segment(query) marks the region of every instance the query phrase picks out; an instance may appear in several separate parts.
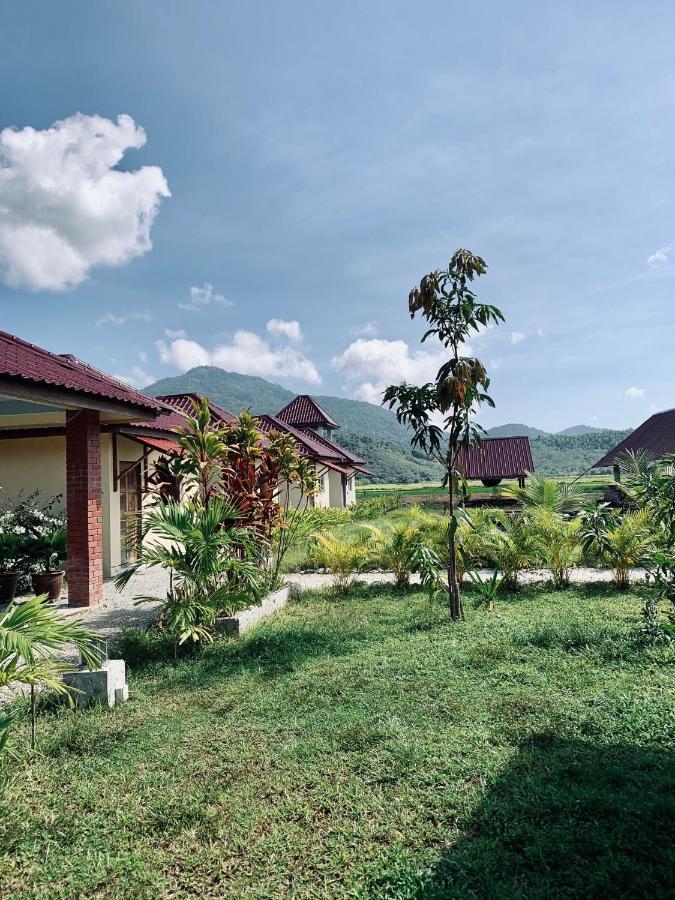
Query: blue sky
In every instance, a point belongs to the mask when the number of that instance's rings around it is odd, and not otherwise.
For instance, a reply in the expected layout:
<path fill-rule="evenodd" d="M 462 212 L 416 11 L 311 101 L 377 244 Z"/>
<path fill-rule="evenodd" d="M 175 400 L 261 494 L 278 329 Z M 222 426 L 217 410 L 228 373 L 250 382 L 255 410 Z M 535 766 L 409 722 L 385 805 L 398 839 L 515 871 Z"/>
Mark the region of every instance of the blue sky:
<path fill-rule="evenodd" d="M 640 423 L 651 411 L 675 405 L 675 364 L 673 357 L 675 262 L 674 180 L 675 10 L 671 3 L 563 3 L 342 2 L 76 2 L 65 4 L 25 1 L 0 8 L 0 128 L 9 128 L 0 140 L 0 327 L 58 352 L 70 352 L 139 385 L 204 361 L 266 377 L 298 390 L 375 399 L 383 383 L 430 378 L 437 361 L 433 346 L 419 346 L 421 326 L 407 318 L 407 292 L 425 271 L 443 265 L 454 248 L 464 245 L 486 258 L 490 273 L 478 284 L 481 297 L 502 307 L 508 323 L 478 338 L 474 347 L 492 373 L 496 410 L 484 415 L 486 425 L 519 420 L 551 430 L 582 422 L 619 428 Z"/>

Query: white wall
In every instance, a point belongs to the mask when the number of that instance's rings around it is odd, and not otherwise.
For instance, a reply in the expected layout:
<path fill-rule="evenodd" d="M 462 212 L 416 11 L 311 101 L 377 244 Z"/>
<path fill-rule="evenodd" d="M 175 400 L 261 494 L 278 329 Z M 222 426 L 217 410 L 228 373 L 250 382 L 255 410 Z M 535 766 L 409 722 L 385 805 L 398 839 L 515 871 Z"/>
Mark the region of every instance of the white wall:
<path fill-rule="evenodd" d="M 330 506 L 329 470 L 325 469 L 325 467 L 320 467 L 317 472 L 318 484 L 319 489 L 314 498 L 314 506 L 320 508 L 325 508 Z"/>
<path fill-rule="evenodd" d="M 343 477 L 341 473 L 334 470 L 329 470 L 328 474 L 330 507 L 335 508 L 340 508 L 344 507 Z"/>

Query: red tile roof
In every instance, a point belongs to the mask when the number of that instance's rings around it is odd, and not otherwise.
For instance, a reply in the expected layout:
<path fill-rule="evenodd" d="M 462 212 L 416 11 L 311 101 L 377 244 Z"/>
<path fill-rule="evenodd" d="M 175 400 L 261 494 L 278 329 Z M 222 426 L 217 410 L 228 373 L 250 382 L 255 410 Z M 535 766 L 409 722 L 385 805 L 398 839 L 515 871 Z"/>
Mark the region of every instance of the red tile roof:
<path fill-rule="evenodd" d="M 339 453 L 348 461 L 361 466 L 366 461 L 336 443 L 322 436 L 317 434 L 310 429 L 303 428 L 301 433 L 308 435 L 316 442 Z"/>
<path fill-rule="evenodd" d="M 194 416 L 194 409 L 193 400 L 198 403 L 202 400 L 201 396 L 195 393 L 179 393 L 181 394 L 163 395 L 159 396 L 157 399 L 177 410 L 184 413 L 189 416 Z M 212 421 L 215 421 L 227 424 L 232 424 L 236 422 L 238 418 L 222 407 L 207 399 L 208 404 L 212 415 Z"/>
<path fill-rule="evenodd" d="M 659 459 L 668 454 L 675 453 L 675 409 L 670 409 L 653 415 L 643 423 L 626 438 L 593 465 L 596 467 L 604 467 L 614 465 L 621 454 L 627 451 L 646 451 L 655 459 Z"/>
<path fill-rule="evenodd" d="M 52 353 L 5 332 L 0 331 L 0 376 L 18 381 L 24 381 L 35 385 L 51 387 L 105 399 L 147 410 L 153 413 L 162 411 L 162 403 L 138 391 L 68 354 L 60 355 Z"/>
<path fill-rule="evenodd" d="M 180 445 L 174 441 L 170 440 L 142 435 L 129 434 L 127 436 L 147 447 L 152 450 L 154 450 L 164 454 L 172 452 L 176 453 L 180 451 Z"/>
<path fill-rule="evenodd" d="M 520 477 L 529 472 L 534 472 L 534 467 L 528 437 L 504 437 L 502 438 L 483 438 L 479 445 L 472 445 L 467 449 L 461 448 L 458 458 L 458 470 L 468 479 L 482 479 Z"/>
<path fill-rule="evenodd" d="M 186 422 L 186 416 L 177 411 L 167 410 L 154 419 L 140 422 L 135 422 L 131 425 L 122 428 L 121 432 L 132 433 L 135 429 L 152 430 L 163 432 L 175 432 L 176 429 L 184 426 Z"/>
<path fill-rule="evenodd" d="M 266 434 L 274 430 L 291 434 L 295 439 L 301 453 L 306 456 L 317 459 L 326 458 L 338 461 L 344 459 L 341 453 L 336 449 L 325 446 L 319 442 L 316 436 L 300 430 L 272 415 L 262 415 L 255 418 L 260 431 Z"/>
<path fill-rule="evenodd" d="M 324 424 L 333 428 L 340 427 L 316 402 L 310 395 L 298 395 L 277 414 L 277 418 L 293 426 L 311 426 Z"/>

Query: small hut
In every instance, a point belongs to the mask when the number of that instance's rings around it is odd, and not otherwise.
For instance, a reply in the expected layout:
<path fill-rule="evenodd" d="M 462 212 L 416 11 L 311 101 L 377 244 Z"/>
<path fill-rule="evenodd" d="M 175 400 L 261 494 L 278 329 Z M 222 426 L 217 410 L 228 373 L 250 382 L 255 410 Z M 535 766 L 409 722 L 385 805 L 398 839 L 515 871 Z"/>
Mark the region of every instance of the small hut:
<path fill-rule="evenodd" d="M 457 468 L 466 480 L 479 480 L 487 487 L 495 487 L 505 478 L 516 478 L 520 486 L 524 485 L 527 474 L 535 471 L 528 437 L 518 436 L 516 437 L 481 438 L 480 444 L 460 449 Z"/>

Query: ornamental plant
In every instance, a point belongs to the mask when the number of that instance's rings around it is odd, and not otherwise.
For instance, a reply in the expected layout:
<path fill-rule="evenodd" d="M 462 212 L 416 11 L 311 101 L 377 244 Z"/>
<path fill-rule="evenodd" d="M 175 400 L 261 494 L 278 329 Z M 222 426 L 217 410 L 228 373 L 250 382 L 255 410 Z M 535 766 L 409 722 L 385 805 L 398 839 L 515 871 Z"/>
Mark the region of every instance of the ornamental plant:
<path fill-rule="evenodd" d="M 455 499 L 455 489 L 461 478 L 458 468 L 458 457 L 461 449 L 479 441 L 481 430 L 473 419 L 481 404 L 495 405 L 488 394 L 489 378 L 482 362 L 467 353 L 468 339 L 484 328 L 505 320 L 497 306 L 479 303 L 472 287 L 474 280 L 484 274 L 487 268 L 485 260 L 462 248 L 453 254 L 446 269 L 433 271 L 423 277 L 419 285 L 411 291 L 408 300 L 411 319 L 419 313 L 429 326 L 422 338 L 422 343 L 434 337 L 448 353 L 448 359 L 440 367 L 434 381 L 417 387 L 406 383 L 389 386 L 384 393 L 384 401 L 395 411 L 398 421 L 412 428 L 411 445 L 421 449 L 440 463 L 444 470 L 443 484 L 448 488 L 449 523 L 445 556 L 448 596 L 451 618 L 456 621 L 464 618 L 457 574 L 457 546 L 456 535 L 459 523 Z"/>

